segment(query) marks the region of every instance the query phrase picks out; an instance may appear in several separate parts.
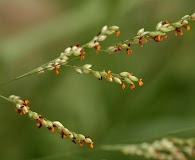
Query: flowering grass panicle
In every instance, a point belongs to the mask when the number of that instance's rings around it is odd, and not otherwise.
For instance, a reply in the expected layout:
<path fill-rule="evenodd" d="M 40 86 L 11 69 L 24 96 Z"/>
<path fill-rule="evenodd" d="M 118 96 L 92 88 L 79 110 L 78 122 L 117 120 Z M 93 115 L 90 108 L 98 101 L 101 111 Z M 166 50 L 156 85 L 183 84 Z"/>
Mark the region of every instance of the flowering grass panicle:
<path fill-rule="evenodd" d="M 143 28 L 138 31 L 136 36 L 131 39 L 126 40 L 116 44 L 109 47 L 105 50 L 102 50 L 100 43 L 105 40 L 106 40 L 108 35 L 116 34 L 116 37 L 120 35 L 119 27 L 114 25 L 110 27 L 106 26 L 103 27 L 100 32 L 84 45 L 76 44 L 67 48 L 56 58 L 48 62 L 33 70 L 7 82 L 0 85 L 1 86 L 24 77 L 37 73 L 43 73 L 48 70 L 51 70 L 58 74 L 60 73 L 59 69 L 63 66 L 72 68 L 77 72 L 75 73 L 92 75 L 96 78 L 100 80 L 105 79 L 110 82 L 114 82 L 120 85 L 123 90 L 126 86 L 128 83 L 130 89 L 134 89 L 136 85 L 135 86 L 136 81 L 140 87 L 143 83 L 142 78 L 138 78 L 128 71 L 124 71 L 119 73 L 115 73 L 110 70 L 104 70 L 100 71 L 91 69 L 92 65 L 90 64 L 85 64 L 81 66 L 72 65 L 67 63 L 75 59 L 75 57 L 84 60 L 87 53 L 86 53 L 85 49 L 87 48 L 91 49 L 92 47 L 96 53 L 103 51 L 110 54 L 118 53 L 124 50 L 128 56 L 133 52 L 130 45 L 139 44 L 142 48 L 145 43 L 152 40 L 156 42 L 160 42 L 168 37 L 167 33 L 173 30 L 175 35 L 183 35 L 183 29 L 190 30 L 190 25 L 188 21 L 195 20 L 195 13 L 192 14 L 183 16 L 181 19 L 174 23 L 167 21 L 162 21 L 157 24 L 155 31 L 147 31 Z M 163 140 L 158 140 L 151 144 L 145 143 L 138 145 L 127 145 L 105 146 L 104 149 L 109 150 L 117 150 L 121 151 L 126 154 L 142 156 L 147 158 L 151 158 L 159 160 L 187 160 L 188 157 L 195 157 L 195 139 L 189 139 L 186 140 L 182 139 L 161 139 Z M 30 110 L 29 103 L 27 99 L 22 100 L 19 96 L 11 95 L 8 99 L 0 94 L 0 98 L 4 99 L 15 104 L 15 110 L 21 115 L 28 115 L 30 119 L 35 120 L 38 128 L 43 127 L 41 126 L 48 128 L 51 132 L 55 132 L 56 129 L 62 138 L 69 138 L 73 143 L 78 144 L 82 146 L 85 144 L 89 144 L 90 147 L 93 148 L 94 144 L 90 137 L 75 133 L 64 127 L 63 124 L 58 121 L 52 121 L 48 120 L 40 114 Z"/>

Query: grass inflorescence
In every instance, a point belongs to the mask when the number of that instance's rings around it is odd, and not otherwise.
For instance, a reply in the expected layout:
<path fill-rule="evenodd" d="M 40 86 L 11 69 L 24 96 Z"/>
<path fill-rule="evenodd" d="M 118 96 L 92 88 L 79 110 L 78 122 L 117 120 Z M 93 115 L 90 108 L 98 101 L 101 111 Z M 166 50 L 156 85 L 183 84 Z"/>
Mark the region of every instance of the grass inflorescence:
<path fill-rule="evenodd" d="M 125 89 L 127 84 L 129 84 L 129 89 L 133 89 L 137 86 L 133 83 L 137 82 L 139 86 L 142 86 L 143 84 L 142 78 L 138 78 L 131 73 L 127 71 L 123 71 L 119 73 L 113 73 L 110 69 L 94 70 L 91 64 L 85 64 L 81 66 L 67 64 L 77 57 L 81 59 L 79 60 L 84 60 L 87 54 L 85 50 L 86 48 L 93 49 L 97 53 L 101 51 L 111 54 L 120 53 L 123 51 L 129 56 L 133 51 L 130 47 L 134 44 L 138 44 L 143 48 L 144 44 L 150 41 L 160 42 L 168 37 L 167 33 L 173 31 L 175 35 L 183 35 L 183 29 L 190 30 L 190 25 L 188 21 L 195 20 L 195 13 L 192 14 L 184 16 L 177 21 L 173 23 L 167 20 L 159 22 L 156 26 L 156 29 L 153 31 L 147 31 L 143 28 L 138 31 L 136 36 L 130 39 L 121 42 L 111 46 L 103 50 L 101 46 L 102 41 L 106 40 L 109 35 L 116 34 L 116 36 L 119 36 L 121 32 L 118 26 L 103 26 L 100 32 L 95 36 L 91 40 L 85 44 L 76 44 L 66 48 L 58 57 L 34 69 L 33 70 L 5 83 L 1 84 L 0 85 L 1 86 L 11 82 L 36 73 L 42 74 L 46 71 L 53 71 L 58 75 L 62 66 L 71 67 L 76 73 L 81 74 L 85 74 L 92 75 L 96 78 L 100 80 L 105 79 L 109 82 L 114 82 L 120 85 L 122 89 Z M 48 120 L 41 115 L 31 110 L 29 106 L 29 101 L 25 99 L 23 100 L 18 96 L 12 95 L 7 98 L 1 95 L 0 94 L 0 98 L 4 99 L 15 104 L 15 110 L 21 115 L 27 114 L 29 118 L 36 121 L 37 127 L 45 127 L 53 132 L 57 129 L 59 134 L 63 138 L 69 138 L 73 142 L 82 146 L 85 144 L 89 144 L 90 147 L 93 148 L 93 142 L 89 136 L 85 136 L 71 131 L 63 126 L 60 122 L 56 121 L 52 121 Z M 159 159 L 158 156 L 164 155 L 158 149 L 158 152 L 153 148 L 150 147 L 154 145 L 146 144 L 141 145 L 127 146 L 122 146 L 118 149 L 128 154 L 139 154 L 147 158 L 154 158 Z M 177 149 L 179 145 L 191 144 L 178 139 L 164 139 L 161 141 L 155 142 L 155 144 L 161 146 L 165 144 L 173 146 L 172 150 L 173 149 Z M 187 145 L 185 150 L 180 149 L 179 151 L 175 150 L 174 156 L 177 153 L 184 157 L 182 160 L 185 160 L 186 155 L 191 148 Z M 151 148 L 151 150 L 143 150 L 143 146 L 148 146 L 145 148 Z M 171 148 L 164 148 L 168 150 L 166 151 L 172 153 Z M 193 148 L 193 157 L 194 155 L 194 146 Z M 175 148 L 174 144 L 178 146 Z M 176 158 L 172 155 L 173 159 Z M 195 142 L 190 140 L 189 142 Z M 184 151 L 186 153 L 182 155 Z M 133 152 L 131 152 L 131 148 Z M 171 160 L 171 158 L 167 158 Z M 156 156 L 158 157 L 151 157 Z"/>

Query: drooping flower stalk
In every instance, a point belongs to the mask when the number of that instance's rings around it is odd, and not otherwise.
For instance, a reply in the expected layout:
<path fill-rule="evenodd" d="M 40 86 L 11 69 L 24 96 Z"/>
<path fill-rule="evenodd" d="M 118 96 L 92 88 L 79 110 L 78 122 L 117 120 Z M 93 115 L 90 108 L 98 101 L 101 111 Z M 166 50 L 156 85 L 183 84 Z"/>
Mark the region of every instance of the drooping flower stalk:
<path fill-rule="evenodd" d="M 0 95 L 0 97 L 6 100 L 15 104 L 15 111 L 21 115 L 28 115 L 31 120 L 35 120 L 36 121 L 36 125 L 38 128 L 45 127 L 52 132 L 55 132 L 55 130 L 58 130 L 59 135 L 60 133 L 61 138 L 67 138 L 71 139 L 73 143 L 78 144 L 81 146 L 82 146 L 85 144 L 89 144 L 90 148 L 92 148 L 94 147 L 94 143 L 93 142 L 90 138 L 90 136 L 85 136 L 82 134 L 78 134 L 74 132 L 71 131 L 63 126 L 63 124 L 58 121 L 51 121 L 45 118 L 40 114 L 31 110 L 30 109 L 29 104 L 29 100 L 25 99 L 23 100 L 18 96 L 12 95 L 7 98 L 3 96 Z"/>

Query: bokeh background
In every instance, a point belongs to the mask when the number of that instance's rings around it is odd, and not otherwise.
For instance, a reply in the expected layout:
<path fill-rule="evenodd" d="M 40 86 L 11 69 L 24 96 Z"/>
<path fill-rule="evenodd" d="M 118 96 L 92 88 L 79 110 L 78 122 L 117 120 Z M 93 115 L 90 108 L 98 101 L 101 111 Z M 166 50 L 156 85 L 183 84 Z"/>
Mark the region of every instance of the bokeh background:
<path fill-rule="evenodd" d="M 191 22 L 191 31 L 184 31 L 184 35 L 175 37 L 173 33 L 168 34 L 169 38 L 159 43 L 152 42 L 148 43 L 142 48 L 137 45 L 132 47 L 134 53 L 129 56 L 122 54 L 110 55 L 104 52 L 87 56 L 84 61 L 74 60 L 70 64 L 82 65 L 86 63 L 93 64 L 94 70 L 110 69 L 114 72 L 130 71 L 139 77 L 143 78 L 144 85 L 133 90 L 128 89 L 122 90 L 119 85 L 105 81 L 99 81 L 92 76 L 75 74 L 70 68 L 62 67 L 58 76 L 53 72 L 47 72 L 42 75 L 33 75 L 0 87 L 0 94 L 7 96 L 14 94 L 30 100 L 31 109 L 51 120 L 59 120 L 69 129 L 76 132 L 91 136 L 95 143 L 95 148 L 91 149 L 87 146 L 82 147 L 75 145 L 68 139 L 61 139 L 57 133 L 52 133 L 44 128 L 37 129 L 34 121 L 29 120 L 27 116 L 19 116 L 14 110 L 14 106 L 8 102 L 0 99 L 0 120 L 1 124 L 0 131 L 0 152 L 2 160 L 26 160 L 79 159 L 107 160 L 116 159 L 144 159 L 137 157 L 129 157 L 119 153 L 103 151 L 100 146 L 108 144 L 128 144 L 146 142 L 165 136 L 176 136 L 186 138 L 193 137 L 195 133 L 195 84 L 194 62 L 195 22 Z M 135 36 L 138 30 L 143 27 L 147 30 L 154 30 L 157 23 L 162 20 L 169 20 L 173 22 L 185 15 L 194 12 L 195 0 L 144 0 L 140 1 L 136 0 L 97 0 L 93 1 L 85 0 L 80 1 L 64 0 L 27 0 L 8 1 L 0 0 L 0 83 L 5 82 L 29 71 L 55 58 L 67 47 L 76 43 L 84 44 L 96 35 L 104 25 L 120 25 L 121 33 L 120 37 L 111 36 L 102 44 L 102 48 Z"/>

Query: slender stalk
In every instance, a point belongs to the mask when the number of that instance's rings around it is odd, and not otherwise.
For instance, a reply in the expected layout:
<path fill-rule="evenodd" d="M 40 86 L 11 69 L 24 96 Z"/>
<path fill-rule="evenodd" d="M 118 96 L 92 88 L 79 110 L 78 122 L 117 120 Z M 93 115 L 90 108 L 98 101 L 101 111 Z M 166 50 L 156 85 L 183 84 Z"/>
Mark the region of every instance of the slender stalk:
<path fill-rule="evenodd" d="M 1 95 L 0 94 L 0 98 L 1 98 L 9 102 L 12 102 L 13 103 L 10 99 L 5 97 Z"/>

